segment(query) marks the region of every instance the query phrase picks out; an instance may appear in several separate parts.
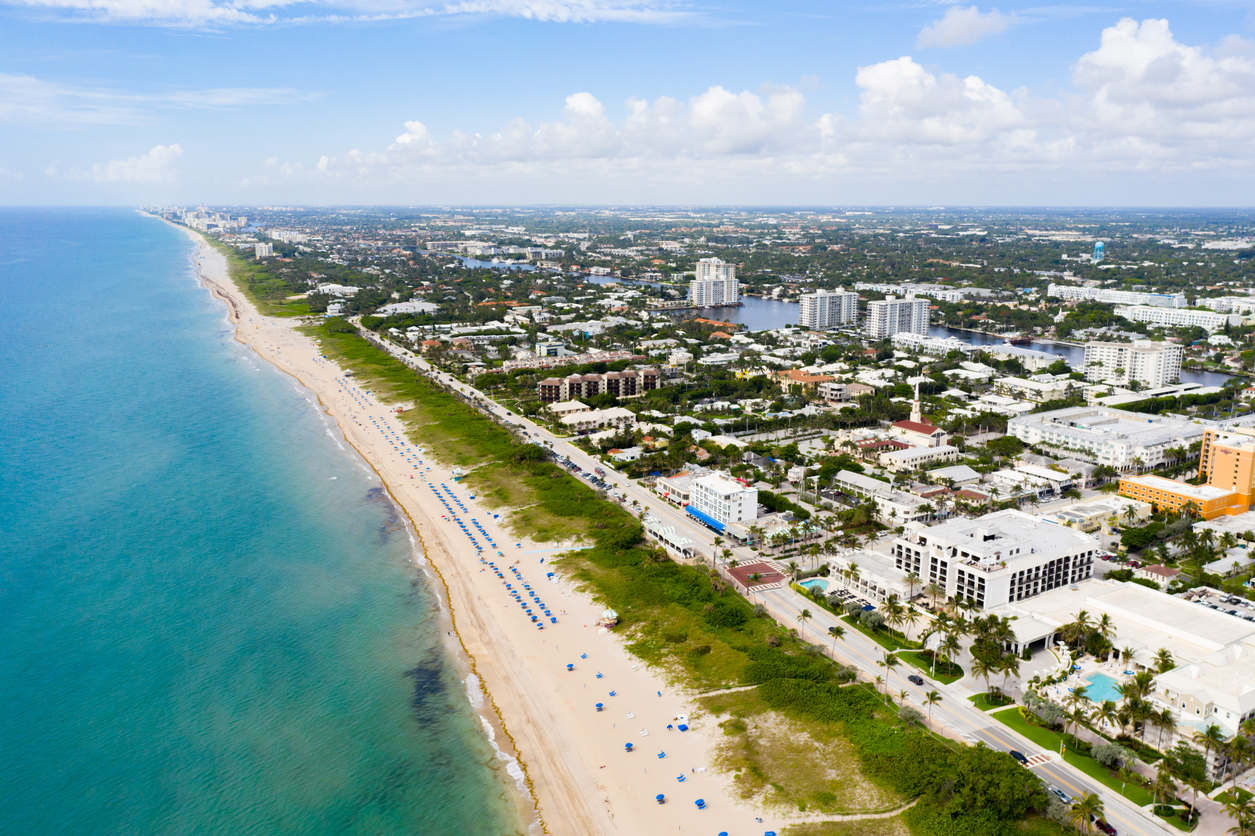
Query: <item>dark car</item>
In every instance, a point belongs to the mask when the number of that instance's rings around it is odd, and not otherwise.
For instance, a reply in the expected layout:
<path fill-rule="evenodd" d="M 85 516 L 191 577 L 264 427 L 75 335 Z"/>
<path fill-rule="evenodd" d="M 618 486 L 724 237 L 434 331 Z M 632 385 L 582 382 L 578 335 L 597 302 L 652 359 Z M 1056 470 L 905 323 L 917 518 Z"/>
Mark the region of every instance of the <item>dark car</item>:
<path fill-rule="evenodd" d="M 922 686 L 925 684 L 923 679 L 920 676 L 912 674 L 907 677 L 908 681 L 918 686 Z"/>
<path fill-rule="evenodd" d="M 1099 818 L 1094 822 L 1096 826 L 1101 832 L 1107 836 L 1117 836 L 1117 830 L 1103 819 Z"/>
<path fill-rule="evenodd" d="M 1027 757 L 1022 753 L 1016 750 L 1011 750 L 1009 753 L 1016 761 L 1023 765 L 1027 765 Z"/>

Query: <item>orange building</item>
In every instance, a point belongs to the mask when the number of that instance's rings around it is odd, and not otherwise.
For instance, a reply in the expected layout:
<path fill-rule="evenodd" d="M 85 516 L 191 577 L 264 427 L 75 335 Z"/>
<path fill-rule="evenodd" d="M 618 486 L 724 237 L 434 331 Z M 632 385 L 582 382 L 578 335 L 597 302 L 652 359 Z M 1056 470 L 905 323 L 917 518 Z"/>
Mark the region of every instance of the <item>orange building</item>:
<path fill-rule="evenodd" d="M 1208 485 L 1193 485 L 1153 475 L 1124 477 L 1120 479 L 1118 493 L 1122 496 L 1152 504 L 1156 510 L 1166 510 L 1180 514 L 1188 503 L 1196 508 L 1200 519 L 1210 520 L 1220 516 L 1241 514 L 1249 510 L 1249 503 L 1243 503 L 1238 493 L 1225 488 Z"/>
<path fill-rule="evenodd" d="M 1238 495 L 1241 504 L 1249 507 L 1255 494 L 1255 429 L 1234 428 L 1225 432 L 1210 429 L 1205 432 L 1200 453 L 1199 478 L 1205 481 L 1207 485 L 1233 491 Z"/>

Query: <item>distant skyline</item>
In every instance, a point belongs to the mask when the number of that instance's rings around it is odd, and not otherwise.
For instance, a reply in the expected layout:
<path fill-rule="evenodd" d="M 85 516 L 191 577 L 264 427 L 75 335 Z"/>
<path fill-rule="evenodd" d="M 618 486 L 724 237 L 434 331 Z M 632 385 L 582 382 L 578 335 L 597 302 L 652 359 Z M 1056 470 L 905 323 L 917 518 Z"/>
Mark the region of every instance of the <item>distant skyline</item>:
<path fill-rule="evenodd" d="M 683 0 L 232 0 L 0 0 L 5 49 L 0 52 L 0 204 L 132 204 L 146 202 L 241 204 L 501 204 L 1251 206 L 1255 172 L 1255 10 L 1240 2 L 1149 2 L 1096 6 L 914 2 L 902 4 L 687 2 Z"/>

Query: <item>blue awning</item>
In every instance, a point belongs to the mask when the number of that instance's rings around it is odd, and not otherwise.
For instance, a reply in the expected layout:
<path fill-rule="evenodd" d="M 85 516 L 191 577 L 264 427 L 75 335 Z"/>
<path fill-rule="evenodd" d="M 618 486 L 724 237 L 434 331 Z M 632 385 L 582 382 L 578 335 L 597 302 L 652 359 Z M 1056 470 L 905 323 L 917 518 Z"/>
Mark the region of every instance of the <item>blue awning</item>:
<path fill-rule="evenodd" d="M 691 504 L 686 506 L 687 513 L 707 526 L 721 533 L 724 531 L 724 525 L 708 515 L 696 509 Z"/>

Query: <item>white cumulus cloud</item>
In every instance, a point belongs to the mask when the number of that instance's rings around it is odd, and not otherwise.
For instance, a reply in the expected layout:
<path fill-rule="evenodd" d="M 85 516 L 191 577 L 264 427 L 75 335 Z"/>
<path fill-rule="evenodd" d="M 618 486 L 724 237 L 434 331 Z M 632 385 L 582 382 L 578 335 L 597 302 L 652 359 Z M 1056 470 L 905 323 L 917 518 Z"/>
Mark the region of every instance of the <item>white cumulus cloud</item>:
<path fill-rule="evenodd" d="M 922 29 L 918 37 L 917 46 L 921 48 L 940 47 L 957 47 L 970 45 L 1003 32 L 1017 21 L 1015 12 L 1004 14 L 996 8 L 982 14 L 976 6 L 967 7 L 951 6 L 942 17 Z"/>
<path fill-rule="evenodd" d="M 98 182 L 168 182 L 174 178 L 176 161 L 182 156 L 183 151 L 179 144 L 175 143 L 170 145 L 158 145 L 146 153 L 123 160 L 117 160 L 102 164 L 93 165 L 91 172 L 92 179 Z"/>

